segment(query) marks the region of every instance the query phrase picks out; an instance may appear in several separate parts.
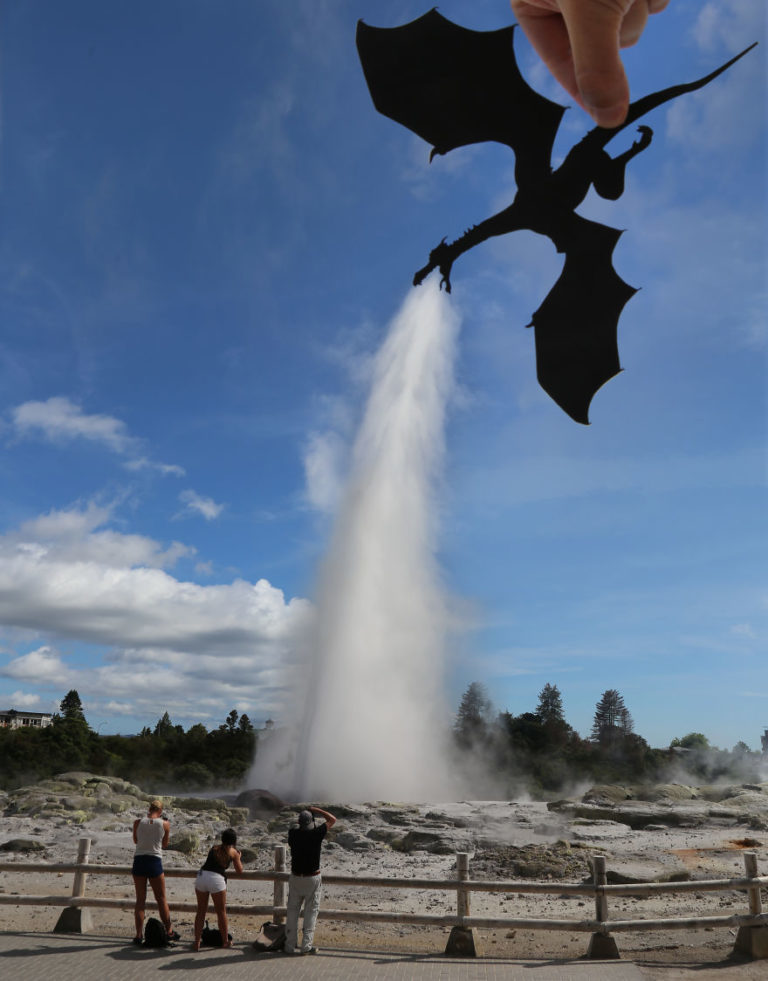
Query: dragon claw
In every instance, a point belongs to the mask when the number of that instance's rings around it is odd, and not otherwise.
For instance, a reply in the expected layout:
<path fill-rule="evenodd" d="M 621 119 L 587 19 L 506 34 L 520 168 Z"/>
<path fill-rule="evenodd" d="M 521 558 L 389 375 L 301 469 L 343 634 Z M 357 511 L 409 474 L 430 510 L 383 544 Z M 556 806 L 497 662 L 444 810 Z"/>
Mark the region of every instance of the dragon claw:
<path fill-rule="evenodd" d="M 633 145 L 639 151 L 645 149 L 652 143 L 653 131 L 648 125 L 640 125 L 636 131 L 641 135 L 640 140 L 636 141 Z"/>

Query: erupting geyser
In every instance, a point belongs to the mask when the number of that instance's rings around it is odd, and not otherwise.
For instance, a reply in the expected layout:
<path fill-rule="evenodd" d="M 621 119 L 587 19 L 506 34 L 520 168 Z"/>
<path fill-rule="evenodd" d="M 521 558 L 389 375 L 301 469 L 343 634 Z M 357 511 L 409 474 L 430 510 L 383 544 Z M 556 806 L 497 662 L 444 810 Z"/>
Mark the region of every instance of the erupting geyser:
<path fill-rule="evenodd" d="M 409 294 L 376 358 L 371 393 L 353 450 L 351 465 L 327 556 L 321 565 L 308 657 L 301 669 L 305 688 L 292 760 L 279 777 L 257 764 L 255 778 L 265 786 L 301 799 L 369 800 L 374 799 L 420 800 L 448 798 L 452 793 L 444 742 L 450 723 L 443 698 L 447 616 L 435 554 L 437 524 L 435 488 L 442 466 L 445 406 L 453 384 L 453 359 L 459 320 L 435 282 Z"/>

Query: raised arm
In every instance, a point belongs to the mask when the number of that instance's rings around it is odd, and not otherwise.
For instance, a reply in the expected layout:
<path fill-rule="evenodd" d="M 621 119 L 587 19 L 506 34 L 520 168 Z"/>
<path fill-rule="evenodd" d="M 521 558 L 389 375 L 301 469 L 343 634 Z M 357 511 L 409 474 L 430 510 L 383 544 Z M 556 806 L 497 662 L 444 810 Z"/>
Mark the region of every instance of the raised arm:
<path fill-rule="evenodd" d="M 322 808 L 315 806 L 311 806 L 307 809 L 314 814 L 318 815 L 324 819 L 329 829 L 335 825 L 337 818 L 329 812 L 322 809 Z"/>

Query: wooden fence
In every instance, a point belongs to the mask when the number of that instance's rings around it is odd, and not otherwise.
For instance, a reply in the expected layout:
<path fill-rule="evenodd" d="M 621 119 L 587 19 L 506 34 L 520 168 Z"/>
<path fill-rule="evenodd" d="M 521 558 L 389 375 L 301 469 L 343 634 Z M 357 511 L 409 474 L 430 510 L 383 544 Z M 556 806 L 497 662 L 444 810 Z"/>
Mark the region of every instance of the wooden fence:
<path fill-rule="evenodd" d="M 763 912 L 761 889 L 768 888 L 768 876 L 759 876 L 756 852 L 744 852 L 745 875 L 739 878 L 631 884 L 607 884 L 606 858 L 599 856 L 592 858 L 593 878 L 591 883 L 474 880 L 469 877 L 469 854 L 457 852 L 457 876 L 451 879 L 425 879 L 323 874 L 324 885 L 456 892 L 456 915 L 321 908 L 319 918 L 344 921 L 453 927 L 455 953 L 474 954 L 473 929 L 518 929 L 592 933 L 588 957 L 619 957 L 614 932 L 718 928 L 738 928 L 736 948 L 755 957 L 768 957 L 768 913 Z M 72 895 L 0 895 L 0 905 L 24 905 L 84 908 L 132 908 L 134 899 L 88 896 L 84 893 L 88 874 L 131 877 L 131 866 L 95 865 L 89 863 L 91 839 L 81 837 L 76 863 L 0 862 L 0 871 L 74 873 Z M 745 891 L 748 910 L 742 914 L 644 919 L 609 919 L 608 901 L 613 897 L 648 897 L 664 893 L 719 892 Z M 547 894 L 593 897 L 595 905 L 595 918 L 569 919 L 474 916 L 470 913 L 472 892 Z M 244 871 L 236 880 L 273 881 L 272 903 L 262 905 L 226 903 L 230 913 L 268 916 L 275 922 L 283 922 L 286 914 L 286 848 L 282 845 L 275 847 L 274 868 L 266 871 Z M 196 870 L 165 867 L 166 878 L 195 878 Z M 172 901 L 173 911 L 196 913 L 196 903 Z"/>

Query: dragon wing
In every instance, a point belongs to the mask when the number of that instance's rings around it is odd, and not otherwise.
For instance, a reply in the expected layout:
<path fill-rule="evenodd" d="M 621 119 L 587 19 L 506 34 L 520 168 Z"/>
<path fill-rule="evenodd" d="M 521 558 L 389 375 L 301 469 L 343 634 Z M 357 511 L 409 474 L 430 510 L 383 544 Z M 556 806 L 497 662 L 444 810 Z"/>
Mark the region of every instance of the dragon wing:
<path fill-rule="evenodd" d="M 513 46 L 514 26 L 492 31 L 474 31 L 454 24 L 434 9 L 412 22 L 395 28 L 377 28 L 358 21 L 356 41 L 361 64 L 376 110 L 408 128 L 434 146 L 432 154 L 443 154 L 461 146 L 494 140 L 510 147 L 515 152 L 517 184 L 549 174 L 552 148 L 564 108 L 535 92 L 524 80 L 516 63 Z"/>
<path fill-rule="evenodd" d="M 620 371 L 617 341 L 618 320 L 625 304 L 636 291 L 622 280 L 613 267 L 612 254 L 622 232 L 573 214 L 551 234 L 559 252 L 565 252 L 564 265 L 558 280 L 532 318 L 535 335 L 538 381 L 555 402 L 576 421 L 587 424 L 590 401 L 601 386 Z M 613 129 L 593 128 L 584 141 L 601 148 L 620 131 L 653 109 L 683 94 L 700 89 L 724 72 L 753 48 L 753 44 L 718 68 L 698 80 L 673 86 L 641 98 L 630 105 L 627 118 L 623 124 Z"/>
<path fill-rule="evenodd" d="M 566 233 L 559 238 L 558 249 L 565 252 L 565 261 L 559 278 L 532 318 L 535 336 L 537 377 L 541 386 L 563 410 L 577 422 L 588 424 L 588 409 L 593 396 L 601 386 L 620 371 L 617 338 L 618 321 L 624 305 L 637 291 L 619 277 L 612 264 L 613 251 L 622 232 L 573 214 L 569 221 Z"/>

